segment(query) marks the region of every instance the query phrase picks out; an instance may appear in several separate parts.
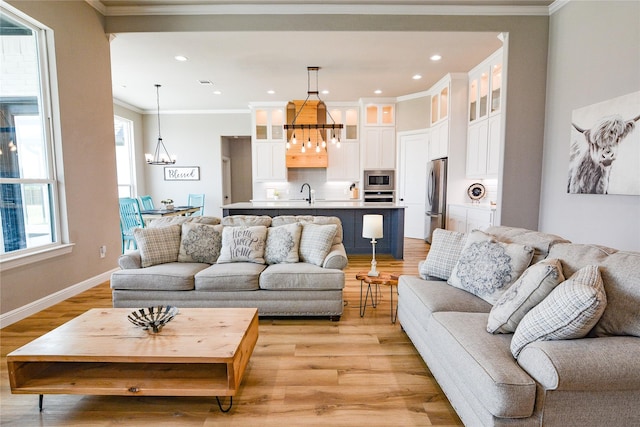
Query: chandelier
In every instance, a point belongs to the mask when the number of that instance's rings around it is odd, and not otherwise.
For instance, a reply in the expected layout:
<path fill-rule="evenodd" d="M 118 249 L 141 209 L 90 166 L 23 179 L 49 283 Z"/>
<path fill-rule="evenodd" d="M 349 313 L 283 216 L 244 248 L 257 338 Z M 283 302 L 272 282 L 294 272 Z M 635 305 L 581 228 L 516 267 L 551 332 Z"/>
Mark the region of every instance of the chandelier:
<path fill-rule="evenodd" d="M 317 98 L 317 110 L 326 111 L 326 106 L 319 96 L 318 85 L 318 72 L 321 67 L 315 66 L 307 66 L 308 84 L 307 97 L 295 114 L 291 122 L 284 125 L 285 131 L 292 130 L 292 136 L 287 142 L 286 146 L 287 150 L 293 145 L 297 144 L 296 131 L 300 131 L 302 135 L 301 152 L 303 153 L 312 145 L 311 140 L 312 132 L 318 133 L 319 138 L 316 138 L 316 144 L 315 151 L 320 152 L 320 139 L 322 142 L 322 148 L 326 150 L 326 143 L 325 138 L 321 135 L 326 134 L 326 130 L 331 130 L 331 142 L 340 145 L 339 138 L 336 138 L 335 131 L 336 129 L 340 130 L 344 127 L 343 124 L 337 124 L 329 112 L 325 115 L 328 116 L 332 123 L 326 123 L 326 116 L 321 119 L 322 123 L 298 123 L 297 121 L 300 115 L 309 102 L 311 95 Z M 315 72 L 315 86 L 312 90 L 312 83 L 311 74 Z M 307 139 L 306 146 L 304 140 L 306 135 Z M 296 103 L 289 103 L 294 105 Z"/>
<path fill-rule="evenodd" d="M 146 162 L 151 165 L 168 165 L 175 164 L 176 160 L 175 156 L 170 156 L 164 144 L 161 136 L 160 121 L 160 110 L 159 93 L 159 89 L 162 85 L 155 84 L 157 95 L 157 108 L 158 130 L 158 138 L 154 154 L 147 153 L 145 154 Z"/>

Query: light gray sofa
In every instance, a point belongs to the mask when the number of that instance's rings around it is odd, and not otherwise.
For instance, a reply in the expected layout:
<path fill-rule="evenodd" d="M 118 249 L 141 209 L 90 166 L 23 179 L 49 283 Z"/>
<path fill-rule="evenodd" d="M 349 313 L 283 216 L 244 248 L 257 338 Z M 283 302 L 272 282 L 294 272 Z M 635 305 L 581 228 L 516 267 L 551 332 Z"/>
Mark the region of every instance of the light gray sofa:
<path fill-rule="evenodd" d="M 316 264 L 309 262 L 287 262 L 271 264 L 251 262 L 231 262 L 221 263 L 221 258 L 211 264 L 199 262 L 167 262 L 142 268 L 142 257 L 139 250 L 126 253 L 119 258 L 120 270 L 113 273 L 111 279 L 113 306 L 134 308 L 168 304 L 180 307 L 257 307 L 261 316 L 326 316 L 338 321 L 343 311 L 344 270 L 348 261 L 342 241 L 342 227 L 339 218 L 316 216 L 282 216 L 278 217 L 239 215 L 205 221 L 210 225 L 221 223 L 218 230 L 222 235 L 224 228 L 231 227 L 235 228 L 265 226 L 272 229 L 277 226 L 301 223 L 300 250 L 308 230 L 315 226 L 336 224 L 335 236 L 330 241 L 310 242 L 317 246 L 327 246 L 328 254 Z M 155 220 L 149 225 L 153 228 L 168 227 L 189 222 L 190 218 Z"/>
<path fill-rule="evenodd" d="M 573 244 L 557 236 L 511 227 L 492 227 L 485 231 L 499 241 L 526 244 L 536 249 L 532 264 L 543 259 L 559 259 L 566 279 L 586 265 L 598 265 L 606 293 L 607 306 L 595 327 L 585 338 L 535 341 L 525 346 L 515 359 L 510 348 L 514 333 L 496 334 L 486 332 L 491 305 L 473 294 L 450 285 L 446 281 L 407 275 L 400 276 L 398 320 L 466 426 L 640 426 L 640 253 L 619 251 L 595 245 Z"/>

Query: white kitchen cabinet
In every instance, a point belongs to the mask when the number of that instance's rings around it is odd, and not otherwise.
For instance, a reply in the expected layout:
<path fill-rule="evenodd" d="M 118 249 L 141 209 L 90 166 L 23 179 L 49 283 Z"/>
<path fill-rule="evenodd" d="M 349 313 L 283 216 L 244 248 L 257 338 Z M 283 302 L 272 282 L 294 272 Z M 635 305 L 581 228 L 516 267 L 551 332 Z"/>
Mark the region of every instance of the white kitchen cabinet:
<path fill-rule="evenodd" d="M 395 169 L 395 163 L 396 152 L 395 141 L 395 127 L 371 127 L 367 126 L 364 130 L 364 139 L 362 143 L 363 157 L 363 163 L 364 169 Z"/>
<path fill-rule="evenodd" d="M 255 105 L 253 108 L 252 120 L 253 118 L 253 137 L 254 141 L 285 141 L 286 135 L 284 131 L 285 117 L 285 106 L 261 106 Z"/>
<path fill-rule="evenodd" d="M 365 120 L 364 124 L 367 126 L 395 126 L 395 104 L 368 104 L 364 106 Z"/>
<path fill-rule="evenodd" d="M 335 144 L 327 143 L 328 159 L 328 166 L 326 170 L 327 181 L 360 181 L 360 146 L 359 142 L 343 142 L 339 147 Z"/>
<path fill-rule="evenodd" d="M 488 206 L 480 205 L 454 205 L 448 205 L 447 218 L 447 229 L 463 233 L 468 233 L 474 230 L 485 230 L 489 227 L 494 225 L 495 211 Z"/>
<path fill-rule="evenodd" d="M 499 173 L 500 152 L 502 136 L 502 127 L 501 114 L 492 115 L 488 120 L 487 155 L 486 172 L 485 177 L 498 177 Z"/>
<path fill-rule="evenodd" d="M 432 94 L 431 103 L 431 125 L 448 118 L 449 114 L 449 99 L 450 79 L 446 78 L 435 84 L 430 90 Z"/>
<path fill-rule="evenodd" d="M 501 123 L 501 115 L 498 114 L 491 117 L 487 120 L 480 120 L 470 125 L 468 129 L 467 144 L 466 176 L 469 178 L 481 179 L 488 178 L 497 178 L 499 174 L 500 151 L 502 130 Z"/>
<path fill-rule="evenodd" d="M 343 129 L 333 131 L 331 130 L 327 130 L 327 135 L 325 140 L 329 142 L 334 135 L 342 142 L 355 142 L 359 141 L 359 108 L 357 104 L 352 106 L 327 106 L 327 124 L 343 124 Z"/>
<path fill-rule="evenodd" d="M 431 128 L 429 147 L 429 160 L 437 159 L 448 156 L 449 136 L 449 120 L 447 119 L 439 122 Z"/>
<path fill-rule="evenodd" d="M 286 153 L 286 146 L 284 142 L 254 142 L 253 146 L 254 180 L 262 182 L 267 181 L 287 181 Z"/>

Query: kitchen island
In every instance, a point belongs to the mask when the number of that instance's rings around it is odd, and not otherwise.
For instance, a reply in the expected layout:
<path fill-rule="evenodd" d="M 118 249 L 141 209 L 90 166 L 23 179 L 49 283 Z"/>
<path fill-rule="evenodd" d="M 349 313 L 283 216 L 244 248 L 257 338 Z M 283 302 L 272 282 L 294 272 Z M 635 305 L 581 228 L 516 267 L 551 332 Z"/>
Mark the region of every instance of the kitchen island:
<path fill-rule="evenodd" d="M 404 207 L 395 203 L 374 203 L 358 201 L 317 201 L 311 204 L 305 201 L 297 200 L 292 201 L 282 200 L 280 201 L 259 201 L 235 203 L 222 206 L 223 216 L 236 215 L 267 215 L 273 217 L 283 215 L 307 215 L 334 216 L 341 219 L 343 230 L 343 241 L 347 254 L 371 254 L 372 250 L 371 240 L 362 237 L 362 216 L 368 214 L 383 214 L 383 238 L 377 239 L 376 248 L 376 254 L 390 254 L 397 259 L 403 259 L 404 231 Z"/>

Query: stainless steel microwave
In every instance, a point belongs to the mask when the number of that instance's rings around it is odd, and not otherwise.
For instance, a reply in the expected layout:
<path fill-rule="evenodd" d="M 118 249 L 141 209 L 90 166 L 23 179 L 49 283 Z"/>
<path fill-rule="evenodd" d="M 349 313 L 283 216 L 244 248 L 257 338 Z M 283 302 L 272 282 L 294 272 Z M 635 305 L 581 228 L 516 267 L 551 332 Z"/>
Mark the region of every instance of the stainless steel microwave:
<path fill-rule="evenodd" d="M 365 191 L 391 191 L 395 189 L 395 170 L 364 170 L 363 189 Z"/>

